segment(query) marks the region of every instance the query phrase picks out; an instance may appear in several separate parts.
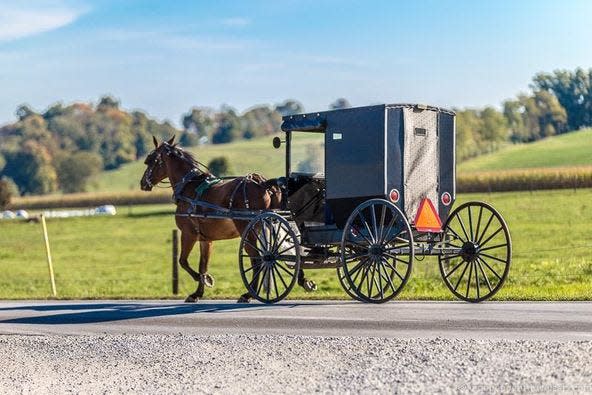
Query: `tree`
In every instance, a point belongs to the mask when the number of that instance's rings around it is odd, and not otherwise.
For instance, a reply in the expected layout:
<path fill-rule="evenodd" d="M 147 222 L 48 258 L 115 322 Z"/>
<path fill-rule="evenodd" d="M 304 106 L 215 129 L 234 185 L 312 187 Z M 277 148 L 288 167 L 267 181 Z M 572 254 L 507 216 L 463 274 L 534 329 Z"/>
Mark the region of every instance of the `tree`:
<path fill-rule="evenodd" d="M 195 140 L 199 141 L 199 138 L 204 137 L 208 137 L 212 134 L 214 122 L 211 111 L 206 109 L 200 108 L 192 108 L 189 113 L 185 114 L 182 118 L 182 124 L 186 132 L 195 134 L 198 138 Z"/>
<path fill-rule="evenodd" d="M 242 137 L 248 139 L 258 136 L 264 136 L 276 133 L 280 130 L 281 122 L 281 115 L 276 111 L 268 106 L 262 105 L 250 108 L 240 117 Z"/>
<path fill-rule="evenodd" d="M 66 193 L 80 192 L 85 190 L 85 189 L 90 178 L 100 172 L 103 166 L 101 157 L 98 154 L 90 152 L 78 152 L 71 154 L 63 154 L 55 159 L 57 174 L 61 190 Z"/>
<path fill-rule="evenodd" d="M 304 112 L 304 108 L 301 103 L 297 101 L 292 99 L 287 99 L 283 103 L 275 105 L 275 110 L 282 116 L 287 116 L 296 114 Z"/>
<path fill-rule="evenodd" d="M 116 99 L 111 96 L 108 95 L 101 97 L 97 106 L 97 110 L 100 111 L 104 111 L 110 109 L 119 109 L 120 103 L 117 99 Z"/>
<path fill-rule="evenodd" d="M 240 122 L 239 118 L 234 110 L 229 108 L 225 108 L 219 113 L 217 117 L 217 125 L 216 130 L 212 137 L 212 143 L 216 144 L 227 143 L 233 141 L 240 133 Z"/>
<path fill-rule="evenodd" d="M 229 169 L 229 163 L 226 157 L 222 156 L 218 157 L 216 157 L 211 160 L 207 165 L 210 170 L 214 175 L 219 176 L 223 176 L 228 175 Z"/>
<path fill-rule="evenodd" d="M 532 87 L 534 91 L 545 91 L 553 94 L 567 113 L 567 124 L 570 130 L 576 130 L 583 127 L 592 125 L 592 69 L 584 70 L 578 67 L 575 71 L 561 70 L 557 70 L 552 73 L 539 73 L 533 79 Z"/>
<path fill-rule="evenodd" d="M 330 104 L 329 108 L 332 110 L 344 109 L 352 107 L 351 106 L 351 105 L 347 99 L 343 98 L 339 98 Z"/>
<path fill-rule="evenodd" d="M 530 142 L 553 135 L 565 132 L 567 129 L 567 113 L 554 95 L 546 91 L 536 91 L 533 96 L 528 96 L 523 94 L 518 96 L 517 100 L 512 100 L 504 102 L 504 114 L 508 122 L 511 132 L 510 139 L 514 142 Z"/>
<path fill-rule="evenodd" d="M 14 152 L 9 152 L 5 153 L 7 163 L 3 171 L 3 175 L 11 177 L 17 185 L 22 194 L 44 194 L 54 192 L 57 188 L 57 175 L 51 163 L 51 157 L 47 149 L 35 141 L 29 140 L 23 144 L 22 150 Z"/>
<path fill-rule="evenodd" d="M 8 184 L 4 179 L 0 179 L 0 210 L 2 210 L 6 208 L 9 204 L 11 200 L 12 196 L 8 186 Z"/>
<path fill-rule="evenodd" d="M 19 121 L 21 121 L 32 115 L 33 115 L 37 114 L 28 106 L 29 105 L 23 104 L 18 107 L 16 111 L 16 115 Z"/>

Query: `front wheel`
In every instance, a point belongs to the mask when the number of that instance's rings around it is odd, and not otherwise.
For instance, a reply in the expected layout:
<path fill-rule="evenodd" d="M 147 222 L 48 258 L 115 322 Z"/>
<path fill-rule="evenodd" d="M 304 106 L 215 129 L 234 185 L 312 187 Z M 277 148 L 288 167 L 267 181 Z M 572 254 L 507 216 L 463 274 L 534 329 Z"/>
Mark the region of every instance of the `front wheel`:
<path fill-rule="evenodd" d="M 480 302 L 490 298 L 497 293 L 507 279 L 511 262 L 512 248 L 510 235 L 507 225 L 501 215 L 489 204 L 482 202 L 469 202 L 461 205 L 451 213 L 444 227 L 443 240 L 444 249 L 456 251 L 440 255 L 439 260 L 440 271 L 445 284 L 456 297 L 469 302 Z"/>
<path fill-rule="evenodd" d="M 244 230 L 239 247 L 239 267 L 242 280 L 250 295 L 264 303 L 275 303 L 285 298 L 295 285 L 300 268 L 300 248 L 297 235 L 288 222 L 282 217 L 274 213 L 270 212 L 261 214 L 251 221 Z"/>

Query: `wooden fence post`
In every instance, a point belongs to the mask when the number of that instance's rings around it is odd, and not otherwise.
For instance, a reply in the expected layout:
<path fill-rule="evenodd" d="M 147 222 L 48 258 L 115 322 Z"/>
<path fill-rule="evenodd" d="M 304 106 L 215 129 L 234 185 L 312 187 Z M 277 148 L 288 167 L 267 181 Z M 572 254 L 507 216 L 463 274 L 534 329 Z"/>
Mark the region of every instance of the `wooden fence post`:
<path fill-rule="evenodd" d="M 178 295 L 178 230 L 174 229 L 172 232 L 172 290 L 174 295 Z"/>
<path fill-rule="evenodd" d="M 55 280 L 53 268 L 50 248 L 47 229 L 45 217 L 43 214 L 40 214 L 40 218 L 41 220 L 46 251 L 46 255 L 49 273 L 51 285 L 52 293 L 55 298 L 57 295 Z"/>

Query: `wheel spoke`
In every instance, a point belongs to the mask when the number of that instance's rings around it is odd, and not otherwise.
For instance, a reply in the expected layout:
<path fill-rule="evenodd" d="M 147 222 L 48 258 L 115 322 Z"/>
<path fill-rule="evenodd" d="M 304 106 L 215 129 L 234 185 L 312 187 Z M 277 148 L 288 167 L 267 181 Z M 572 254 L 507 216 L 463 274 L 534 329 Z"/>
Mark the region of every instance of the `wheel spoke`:
<path fill-rule="evenodd" d="M 485 273 L 483 268 L 479 259 L 476 260 L 477 264 L 480 270 L 482 275 L 484 278 L 490 292 L 492 291 L 492 288 L 489 280 L 486 274 Z"/>
<path fill-rule="evenodd" d="M 389 223 L 385 229 L 386 230 L 386 234 L 384 234 L 382 239 L 380 240 L 380 244 L 388 244 L 388 242 L 385 242 L 386 237 L 390 234 L 390 231 L 394 225 L 398 217 L 398 213 L 393 213 L 391 210 L 392 217 L 389 222 Z M 395 233 L 398 235 L 399 233 L 400 232 Z"/>
<path fill-rule="evenodd" d="M 472 217 L 471 207 L 469 206 L 466 208 L 468 209 L 469 227 L 470 237 L 471 235 L 471 240 L 474 240 L 473 234 Z"/>
<path fill-rule="evenodd" d="M 466 229 L 463 221 L 459 213 L 456 217 L 458 221 L 459 222 L 462 229 L 463 233 L 465 236 L 467 240 L 472 241 L 472 239 L 470 239 L 466 231 Z"/>
<path fill-rule="evenodd" d="M 396 290 L 392 281 L 391 276 L 388 275 L 386 271 L 386 268 L 384 268 L 384 274 L 385 278 L 393 291 L 394 292 L 396 292 Z M 388 265 L 388 260 L 387 262 L 385 258 L 381 258 L 382 260 L 383 265 Z"/>
<path fill-rule="evenodd" d="M 507 261 L 497 257 L 482 253 L 480 253 L 479 256 L 484 256 L 491 259 L 498 261 L 502 263 L 507 264 Z"/>
<path fill-rule="evenodd" d="M 244 242 L 249 245 L 249 246 L 257 251 L 262 255 L 266 254 L 265 253 L 255 245 L 254 245 L 246 239 L 244 239 Z"/>
<path fill-rule="evenodd" d="M 477 244 L 481 244 L 481 241 L 485 235 L 494 217 L 494 214 L 492 213 L 491 212 L 490 217 L 483 231 L 479 237 L 477 241 Z"/>
<path fill-rule="evenodd" d="M 370 228 L 370 227 L 365 218 L 363 215 L 362 211 L 361 210 L 358 214 L 358 215 L 362 220 L 364 226 L 368 232 L 369 236 L 370 236 L 370 240 L 364 237 L 363 233 L 361 231 L 360 233 L 366 240 L 370 242 L 370 244 L 374 244 L 376 241 L 376 240 Z"/>
<path fill-rule="evenodd" d="M 468 298 L 470 286 L 470 281 L 471 283 L 472 278 L 473 262 L 470 262 L 469 265 L 469 273 L 468 278 L 466 291 L 466 295 L 464 295 Z"/>
<path fill-rule="evenodd" d="M 479 279 L 477 267 L 476 261 L 473 262 L 476 283 L 477 299 L 480 299 L 480 294 Z"/>
<path fill-rule="evenodd" d="M 445 275 L 445 277 L 446 279 L 454 273 L 465 261 L 463 260 L 460 261 L 450 272 Z"/>
<path fill-rule="evenodd" d="M 289 289 L 289 288 L 280 272 L 278 268 L 274 265 L 273 268 L 273 270 L 277 272 L 277 274 L 281 281 L 284 286 L 285 290 Z"/>
<path fill-rule="evenodd" d="M 463 278 L 467 268 L 468 268 L 468 262 L 465 262 L 466 264 L 454 288 L 455 292 L 457 290 L 460 283 L 462 279 Z"/>
<path fill-rule="evenodd" d="M 492 269 L 486 261 L 479 257 L 476 259 L 481 260 L 481 261 L 497 278 L 501 281 L 502 279 L 496 271 Z"/>
<path fill-rule="evenodd" d="M 477 239 L 479 234 L 479 230 L 481 222 L 482 214 L 483 210 L 483 206 L 480 206 L 479 214 L 478 218 L 477 225 L 475 233 L 475 239 Z"/>
<path fill-rule="evenodd" d="M 455 255 L 451 255 L 443 256 L 439 259 L 444 260 L 449 260 L 454 258 L 461 257 L 461 254 L 453 254 Z"/>
<path fill-rule="evenodd" d="M 384 234 L 384 229 L 385 231 L 384 225 L 386 224 L 384 224 L 386 217 L 386 206 L 381 204 L 380 228 L 380 233 L 378 237 L 378 241 L 381 245 L 383 240 Z"/>
<path fill-rule="evenodd" d="M 278 299 L 280 295 L 278 289 L 276 278 L 275 270 L 275 266 L 272 266 L 273 283 L 276 296 L 276 299 Z"/>
<path fill-rule="evenodd" d="M 479 243 L 480 246 L 484 246 L 494 237 L 501 231 L 503 230 L 503 227 L 501 227 L 497 230 L 491 235 L 483 242 Z"/>
<path fill-rule="evenodd" d="M 263 265 L 262 265 L 264 268 L 263 273 L 263 277 L 259 283 L 256 293 L 258 295 L 260 295 L 260 291 L 263 285 L 265 277 L 265 273 L 267 272 L 267 267 Z"/>
<path fill-rule="evenodd" d="M 481 248 L 480 247 L 479 252 L 481 252 L 485 251 L 499 248 L 504 247 L 505 247 L 509 244 L 505 243 L 504 244 L 500 244 L 498 245 L 485 248 Z"/>
<path fill-rule="evenodd" d="M 400 281 L 404 281 L 404 279 L 399 273 L 394 266 L 391 265 L 390 262 L 389 262 L 385 260 L 385 265 L 386 265 L 402 280 Z"/>
<path fill-rule="evenodd" d="M 374 231 L 375 239 L 375 241 L 378 241 L 379 239 L 378 227 L 377 223 L 377 219 L 375 209 L 375 205 L 371 205 L 371 218 Z"/>
<path fill-rule="evenodd" d="M 450 226 L 452 225 L 451 223 L 448 227 L 448 230 L 454 234 L 456 236 L 457 240 L 459 240 L 463 241 L 463 238 Z"/>

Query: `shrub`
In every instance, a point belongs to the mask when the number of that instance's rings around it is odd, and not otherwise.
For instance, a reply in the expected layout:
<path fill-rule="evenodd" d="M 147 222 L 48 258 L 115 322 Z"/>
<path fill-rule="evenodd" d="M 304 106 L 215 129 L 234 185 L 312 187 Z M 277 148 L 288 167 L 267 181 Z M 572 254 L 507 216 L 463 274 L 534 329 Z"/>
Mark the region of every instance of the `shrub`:
<path fill-rule="evenodd" d="M 229 163 L 226 157 L 220 156 L 222 157 L 217 157 L 212 159 L 208 164 L 208 167 L 213 174 L 217 176 L 223 176 L 228 175 L 229 169 Z"/>

